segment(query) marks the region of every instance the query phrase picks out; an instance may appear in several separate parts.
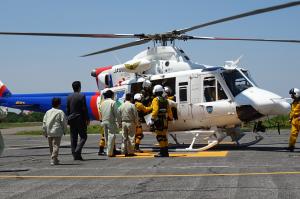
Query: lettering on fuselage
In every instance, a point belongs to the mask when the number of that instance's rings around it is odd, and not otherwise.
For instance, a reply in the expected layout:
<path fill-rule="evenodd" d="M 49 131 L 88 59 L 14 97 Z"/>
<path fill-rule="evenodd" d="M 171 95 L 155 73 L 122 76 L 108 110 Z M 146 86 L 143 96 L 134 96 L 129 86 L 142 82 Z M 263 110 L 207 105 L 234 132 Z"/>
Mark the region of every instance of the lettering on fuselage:
<path fill-rule="evenodd" d="M 16 101 L 15 104 L 18 105 L 22 105 L 27 104 L 25 102 L 21 101 Z"/>
<path fill-rule="evenodd" d="M 115 68 L 113 73 L 121 73 L 126 71 L 122 68 Z"/>

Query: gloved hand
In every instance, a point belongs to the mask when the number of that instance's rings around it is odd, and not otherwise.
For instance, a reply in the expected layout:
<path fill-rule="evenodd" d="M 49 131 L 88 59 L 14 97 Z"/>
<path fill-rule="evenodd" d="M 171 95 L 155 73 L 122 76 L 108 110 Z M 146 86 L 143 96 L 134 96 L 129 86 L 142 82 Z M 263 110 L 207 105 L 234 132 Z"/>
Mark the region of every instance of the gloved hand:
<path fill-rule="evenodd" d="M 154 119 L 151 119 L 149 123 L 150 127 L 152 125 L 154 125 Z"/>

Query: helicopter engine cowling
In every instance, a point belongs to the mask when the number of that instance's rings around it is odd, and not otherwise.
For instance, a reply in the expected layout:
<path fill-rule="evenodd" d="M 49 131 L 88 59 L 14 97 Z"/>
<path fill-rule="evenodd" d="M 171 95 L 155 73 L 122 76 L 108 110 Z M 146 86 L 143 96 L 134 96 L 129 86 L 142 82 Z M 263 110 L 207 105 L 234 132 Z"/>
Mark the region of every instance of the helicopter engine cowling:
<path fill-rule="evenodd" d="M 145 59 L 133 59 L 135 60 L 130 60 L 120 66 L 120 68 L 123 68 L 123 71 L 131 73 L 141 73 L 145 71 L 150 69 L 151 67 L 151 62 L 149 60 Z"/>

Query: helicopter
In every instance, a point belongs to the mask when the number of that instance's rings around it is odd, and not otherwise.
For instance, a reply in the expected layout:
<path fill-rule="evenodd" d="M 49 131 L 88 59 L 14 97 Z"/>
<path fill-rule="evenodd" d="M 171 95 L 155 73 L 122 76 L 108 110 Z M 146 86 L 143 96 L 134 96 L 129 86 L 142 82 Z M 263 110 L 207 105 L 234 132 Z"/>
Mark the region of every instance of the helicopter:
<path fill-rule="evenodd" d="M 120 39 L 130 38 L 138 40 L 95 52 L 82 55 L 82 57 L 90 56 L 153 42 L 153 47 L 150 47 L 136 55 L 130 60 L 122 64 L 100 67 L 92 71 L 91 74 L 96 80 L 97 86 L 100 93 L 95 101 L 97 108 L 101 100 L 101 93 L 104 89 L 108 88 L 114 91 L 116 100 L 122 103 L 125 93 L 137 93 L 141 92 L 142 84 L 145 80 L 149 80 L 153 86 L 159 84 L 170 87 L 173 91 L 177 99 L 175 103 L 178 113 L 178 119 L 174 122 L 170 122 L 169 128 L 170 132 L 175 131 L 191 131 L 194 135 L 190 145 L 187 149 L 191 151 L 201 151 L 209 149 L 218 144 L 226 137 L 231 137 L 238 145 L 242 146 L 239 142 L 243 134 L 240 129 L 240 125 L 245 122 L 262 120 L 270 116 L 283 115 L 288 113 L 291 105 L 283 98 L 276 94 L 258 87 L 247 70 L 237 65 L 240 59 L 233 61 L 229 61 L 223 66 L 211 66 L 192 62 L 182 49 L 175 45 L 176 40 L 230 40 L 239 41 L 300 43 L 300 40 L 269 39 L 247 38 L 230 38 L 191 36 L 186 33 L 197 29 L 233 20 L 277 10 L 300 5 L 300 1 L 296 1 L 247 12 L 182 29 L 178 29 L 162 33 L 150 34 L 141 33 L 137 34 L 81 34 L 59 33 L 36 33 L 14 32 L 0 32 L 0 35 L 48 36 L 61 37 L 115 38 Z M 204 147 L 194 149 L 193 147 L 196 139 L 199 135 L 204 133 L 209 135 L 204 139 L 208 142 Z M 258 135 L 254 141 L 246 144 L 247 146 L 256 143 L 263 138 Z M 148 129 L 145 123 L 144 128 Z"/>

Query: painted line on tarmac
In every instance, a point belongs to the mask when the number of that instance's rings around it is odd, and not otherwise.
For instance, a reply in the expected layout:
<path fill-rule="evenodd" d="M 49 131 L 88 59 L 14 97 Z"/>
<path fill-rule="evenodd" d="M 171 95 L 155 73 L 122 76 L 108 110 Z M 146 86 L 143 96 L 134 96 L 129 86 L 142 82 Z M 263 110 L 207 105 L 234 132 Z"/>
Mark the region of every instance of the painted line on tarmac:
<path fill-rule="evenodd" d="M 191 153 L 193 152 L 185 153 L 169 153 L 169 156 L 172 157 L 225 157 L 228 155 L 228 151 L 203 151 L 205 152 L 201 152 Z M 142 153 L 136 153 L 135 152 L 136 156 L 128 157 L 123 156 L 125 155 L 118 155 L 115 157 L 120 158 L 154 158 L 154 156 L 156 153 L 149 151 L 145 151 Z"/>
<path fill-rule="evenodd" d="M 44 180 L 51 179 L 103 179 L 110 179 L 121 178 L 125 179 L 134 178 L 158 178 L 179 177 L 222 177 L 227 176 L 231 177 L 238 176 L 254 176 L 275 175 L 299 175 L 300 171 L 283 171 L 281 172 L 264 172 L 242 173 L 223 173 L 215 174 L 217 173 L 209 174 L 202 173 L 198 174 L 163 174 L 135 175 L 127 175 L 105 176 L 27 176 L 5 175 L 0 175 L 0 179 L 46 179 Z"/>

